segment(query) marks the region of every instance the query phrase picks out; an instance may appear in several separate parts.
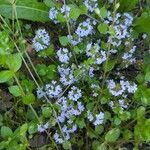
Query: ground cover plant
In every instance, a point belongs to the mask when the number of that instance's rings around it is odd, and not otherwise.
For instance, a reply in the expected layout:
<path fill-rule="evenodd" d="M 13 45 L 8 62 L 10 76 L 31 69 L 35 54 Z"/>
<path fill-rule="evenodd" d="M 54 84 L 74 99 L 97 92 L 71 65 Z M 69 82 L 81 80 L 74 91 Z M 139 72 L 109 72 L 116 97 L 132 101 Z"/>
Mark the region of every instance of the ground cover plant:
<path fill-rule="evenodd" d="M 75 149 L 88 150 L 150 150 L 150 52 L 149 48 L 150 36 L 150 0 L 44 0 L 0 0 L 0 150 L 56 150 L 61 150 Z"/>

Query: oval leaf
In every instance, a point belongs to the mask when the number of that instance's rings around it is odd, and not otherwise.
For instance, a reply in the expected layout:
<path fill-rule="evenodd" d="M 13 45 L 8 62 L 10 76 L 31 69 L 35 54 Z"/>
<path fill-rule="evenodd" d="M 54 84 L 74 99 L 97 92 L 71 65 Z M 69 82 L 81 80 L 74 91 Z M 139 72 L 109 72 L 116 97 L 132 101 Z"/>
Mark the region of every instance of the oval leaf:
<path fill-rule="evenodd" d="M 14 73 L 12 71 L 8 70 L 4 71 L 1 71 L 0 74 L 0 83 L 3 83 L 8 81 L 13 77 Z"/>
<path fill-rule="evenodd" d="M 8 56 L 7 58 L 7 62 L 6 62 L 8 66 L 8 68 L 14 72 L 18 71 L 20 68 L 22 64 L 22 61 L 21 54 L 17 53 L 18 54 L 13 54 Z"/>
<path fill-rule="evenodd" d="M 119 128 L 115 128 L 111 130 L 105 135 L 105 138 L 106 142 L 114 143 L 119 137 L 120 135 L 120 129 Z"/>
<path fill-rule="evenodd" d="M 34 94 L 30 93 L 30 94 L 24 96 L 23 99 L 23 103 L 29 105 L 34 103 L 35 99 L 35 98 Z"/>
<path fill-rule="evenodd" d="M 18 0 L 16 4 L 15 3 L 16 8 L 17 18 L 22 19 L 30 20 L 35 21 L 39 21 L 44 22 L 49 21 L 48 14 L 49 8 L 45 5 L 42 3 L 30 0 L 26 1 L 22 0 Z M 8 18 L 12 19 L 13 5 L 9 2 L 6 0 L 0 0 L 0 14 L 5 17 Z"/>
<path fill-rule="evenodd" d="M 13 133 L 12 131 L 9 127 L 3 126 L 1 128 L 1 135 L 3 138 L 7 138 L 11 136 Z"/>

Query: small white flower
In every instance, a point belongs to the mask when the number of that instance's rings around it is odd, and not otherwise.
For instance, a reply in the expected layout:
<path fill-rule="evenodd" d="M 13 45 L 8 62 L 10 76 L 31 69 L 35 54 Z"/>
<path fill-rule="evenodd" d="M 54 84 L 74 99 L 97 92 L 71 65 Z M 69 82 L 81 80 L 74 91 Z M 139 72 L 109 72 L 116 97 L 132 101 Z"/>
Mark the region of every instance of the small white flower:
<path fill-rule="evenodd" d="M 90 122 L 92 122 L 94 118 L 92 113 L 88 110 L 87 113 L 87 117 Z"/>
<path fill-rule="evenodd" d="M 55 22 L 53 23 L 58 23 L 57 18 L 58 10 L 57 12 L 56 8 L 51 8 L 49 12 L 49 18 L 53 21 Z"/>
<path fill-rule="evenodd" d="M 97 125 L 99 125 L 103 123 L 104 119 L 104 113 L 102 112 L 98 113 L 100 114 L 96 114 L 96 119 L 93 124 L 96 126 Z"/>
<path fill-rule="evenodd" d="M 144 39 L 148 38 L 147 37 L 147 34 L 143 34 L 142 37 Z"/>
<path fill-rule="evenodd" d="M 118 101 L 120 106 L 122 109 L 122 110 L 127 108 L 128 106 L 128 105 L 124 103 L 126 102 L 122 99 L 121 99 Z"/>
<path fill-rule="evenodd" d="M 85 108 L 83 104 L 81 102 L 77 102 L 78 110 L 81 112 L 83 112 Z"/>
<path fill-rule="evenodd" d="M 60 135 L 56 132 L 53 136 L 53 137 L 56 142 L 57 143 L 62 144 L 64 142 L 62 138 L 60 138 Z"/>
<path fill-rule="evenodd" d="M 65 16 L 65 17 L 69 17 L 70 10 L 71 8 L 67 5 L 63 5 L 61 9 L 60 9 L 62 14 L 63 12 Z"/>
<path fill-rule="evenodd" d="M 45 93 L 43 90 L 43 88 L 37 88 L 37 92 L 36 90 L 37 94 L 37 98 L 39 99 L 43 97 L 44 97 Z"/>
<path fill-rule="evenodd" d="M 48 130 L 49 123 L 48 122 L 44 125 L 38 125 L 38 130 L 37 128 L 38 132 L 44 132 L 47 128 Z"/>

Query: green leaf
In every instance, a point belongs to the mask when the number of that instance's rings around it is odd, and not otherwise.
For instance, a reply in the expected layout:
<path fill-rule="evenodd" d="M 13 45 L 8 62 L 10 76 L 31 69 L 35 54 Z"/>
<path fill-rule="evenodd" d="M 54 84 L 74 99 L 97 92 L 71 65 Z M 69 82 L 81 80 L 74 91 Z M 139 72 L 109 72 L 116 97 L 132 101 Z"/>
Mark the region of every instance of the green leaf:
<path fill-rule="evenodd" d="M 28 124 L 27 123 L 23 124 L 20 128 L 19 135 L 21 136 L 25 136 L 26 133 L 28 128 Z"/>
<path fill-rule="evenodd" d="M 69 17 L 72 19 L 77 20 L 77 19 L 80 15 L 81 13 L 79 8 L 74 6 L 75 5 L 71 5 L 71 8 Z"/>
<path fill-rule="evenodd" d="M 50 80 L 55 79 L 57 75 L 56 73 L 57 73 L 56 69 L 57 71 L 57 67 L 56 66 L 52 64 L 53 65 L 49 65 L 48 68 L 47 78 Z"/>
<path fill-rule="evenodd" d="M 82 118 L 78 119 L 77 118 L 76 122 L 80 129 L 84 128 L 86 125 L 84 119 L 80 119 Z"/>
<path fill-rule="evenodd" d="M 9 81 L 14 75 L 14 73 L 13 72 L 9 70 L 4 70 L 6 71 L 0 71 L 0 83 L 3 83 Z"/>
<path fill-rule="evenodd" d="M 144 120 L 138 120 L 137 124 L 135 126 L 134 130 L 134 134 L 135 140 L 146 141 L 146 142 L 150 142 L 150 133 L 149 135 L 150 131 L 150 124 L 149 126 L 150 122 L 150 119 L 146 119 Z"/>
<path fill-rule="evenodd" d="M 26 0 L 18 0 L 14 6 L 15 6 L 17 15 L 17 18 L 22 19 L 30 20 L 35 21 L 39 21 L 44 22 L 49 21 L 48 14 L 49 8 L 45 5 L 43 3 L 30 0 L 24 1 Z M 14 12 L 13 9 L 13 5 L 7 0 L 0 0 L 0 14 L 5 17 L 8 18 L 12 19 L 12 12 Z"/>
<path fill-rule="evenodd" d="M 20 86 L 15 85 L 13 86 L 11 86 L 8 88 L 10 93 L 14 96 L 17 97 L 22 95 L 22 93 L 19 87 Z"/>
<path fill-rule="evenodd" d="M 95 131 L 97 134 L 101 134 L 104 130 L 104 127 L 101 125 L 99 125 L 95 127 Z"/>
<path fill-rule="evenodd" d="M 35 99 L 35 98 L 34 94 L 30 93 L 30 94 L 24 96 L 23 99 L 23 103 L 29 105 L 34 103 Z"/>
<path fill-rule="evenodd" d="M 130 112 L 126 111 L 122 111 L 124 112 L 119 113 L 119 116 L 122 121 L 128 121 L 126 120 L 130 119 L 131 115 Z"/>
<path fill-rule="evenodd" d="M 117 142 L 115 141 L 119 138 L 120 134 L 120 129 L 119 128 L 115 128 L 111 130 L 105 135 L 105 138 L 106 142 L 112 143 Z"/>
<path fill-rule="evenodd" d="M 80 10 L 80 13 L 83 14 L 87 14 L 87 9 L 85 5 L 81 5 L 79 6 Z"/>
<path fill-rule="evenodd" d="M 44 2 L 46 6 L 51 8 L 55 6 L 55 2 L 54 4 L 53 0 L 44 0 Z"/>
<path fill-rule="evenodd" d="M 2 126 L 1 129 L 1 135 L 3 138 L 7 138 L 13 135 L 13 134 L 12 130 L 8 127 L 6 126 Z"/>
<path fill-rule="evenodd" d="M 146 90 L 142 91 L 142 95 L 143 95 L 141 98 L 142 103 L 145 105 L 150 105 L 150 89 L 144 89 Z"/>
<path fill-rule="evenodd" d="M 49 118 L 52 114 L 52 109 L 49 107 L 43 107 L 42 110 L 42 114 L 45 118 Z"/>
<path fill-rule="evenodd" d="M 60 42 L 62 46 L 67 46 L 69 44 L 69 40 L 66 36 L 62 36 L 60 37 L 59 38 L 59 42 Z"/>
<path fill-rule="evenodd" d="M 9 69 L 13 71 L 14 73 L 19 70 L 22 64 L 22 60 L 21 55 L 20 53 L 15 53 L 17 54 L 8 55 L 6 64 L 7 64 Z"/>
<path fill-rule="evenodd" d="M 120 4 L 120 8 L 118 9 L 122 12 L 126 12 L 131 10 L 135 8 L 136 4 L 140 1 L 136 0 L 120 0 L 119 2 Z"/>
<path fill-rule="evenodd" d="M 108 150 L 107 145 L 104 143 L 103 143 L 97 147 L 96 150 Z"/>
<path fill-rule="evenodd" d="M 145 114 L 145 107 L 142 106 L 138 108 L 137 111 L 137 120 L 143 120 L 145 117 L 144 118 Z"/>
<path fill-rule="evenodd" d="M 71 143 L 69 141 L 65 141 L 63 144 L 63 148 L 66 150 L 72 149 L 71 148 Z"/>
<path fill-rule="evenodd" d="M 116 63 L 116 60 L 109 60 L 103 64 L 103 69 L 106 73 L 107 72 L 111 71 L 114 67 Z"/>
<path fill-rule="evenodd" d="M 141 16 L 135 19 L 134 27 L 137 32 L 142 33 L 140 32 L 145 32 L 149 34 L 150 34 L 150 27 L 149 29 L 150 23 L 150 11 L 146 11 L 148 12 L 143 12 Z"/>
<path fill-rule="evenodd" d="M 37 132 L 37 123 L 31 123 L 28 128 L 29 135 L 30 134 L 32 134 Z"/>
<path fill-rule="evenodd" d="M 109 26 L 107 24 L 103 23 L 101 24 L 99 24 L 98 27 L 98 31 L 103 34 L 106 34 L 108 32 Z"/>
<path fill-rule="evenodd" d="M 57 17 L 58 21 L 62 22 L 62 23 L 66 21 L 63 15 L 63 13 L 62 15 L 59 11 Z"/>
<path fill-rule="evenodd" d="M 107 8 L 106 10 L 105 6 L 101 8 L 100 11 L 100 15 L 103 19 L 107 17 Z"/>

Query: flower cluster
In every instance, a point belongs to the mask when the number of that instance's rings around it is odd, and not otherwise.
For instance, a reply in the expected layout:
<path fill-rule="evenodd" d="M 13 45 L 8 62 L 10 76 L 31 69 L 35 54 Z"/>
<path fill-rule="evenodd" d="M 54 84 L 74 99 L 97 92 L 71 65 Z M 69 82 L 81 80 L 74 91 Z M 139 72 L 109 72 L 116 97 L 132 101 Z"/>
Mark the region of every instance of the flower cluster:
<path fill-rule="evenodd" d="M 37 92 L 37 96 L 38 98 L 42 98 L 42 97 L 46 96 L 51 99 L 52 98 L 57 98 L 61 95 L 62 89 L 61 85 L 56 81 L 52 80 L 50 84 L 46 84 L 45 87 L 40 88 L 40 90 L 38 87 Z"/>
<path fill-rule="evenodd" d="M 134 53 L 136 49 L 136 46 L 133 46 L 133 48 L 127 52 L 124 53 L 122 57 L 122 58 L 126 63 L 127 61 L 126 66 L 127 67 L 131 64 L 135 63 L 136 61 L 136 60 L 133 56 Z"/>
<path fill-rule="evenodd" d="M 76 101 L 82 97 L 82 95 L 81 90 L 74 86 L 72 87 L 71 88 L 71 89 L 68 94 L 70 94 L 68 96 L 70 100 Z"/>
<path fill-rule="evenodd" d="M 42 50 L 48 48 L 48 47 L 50 43 L 50 38 L 48 34 L 45 29 L 40 29 L 36 31 L 36 35 L 33 39 L 32 44 L 33 42 L 33 46 L 37 52 Z"/>
<path fill-rule="evenodd" d="M 87 37 L 89 35 L 93 34 L 93 27 L 91 23 L 90 19 L 88 19 L 78 25 L 78 27 L 75 32 L 78 36 L 80 38 Z"/>
<path fill-rule="evenodd" d="M 120 80 L 120 82 L 119 83 L 115 83 L 114 80 L 110 79 L 112 80 L 108 80 L 107 82 L 108 84 L 107 88 L 108 87 L 110 93 L 114 96 L 119 96 L 126 92 L 131 93 L 135 93 L 135 92 L 137 89 L 137 85 L 135 83 L 131 84 L 130 85 L 129 81 Z"/>
<path fill-rule="evenodd" d="M 38 130 L 37 128 L 38 132 L 44 132 L 47 128 L 48 130 L 49 125 L 48 121 L 45 125 L 40 125 L 42 124 L 39 125 L 38 123 Z"/>
<path fill-rule="evenodd" d="M 138 49 L 134 42 L 135 39 L 132 37 L 133 31 L 132 27 L 133 21 L 133 16 L 129 13 L 119 13 L 107 11 L 106 17 L 100 19 L 100 21 L 93 14 L 95 9 L 98 9 L 99 2 L 96 0 L 84 0 L 83 3 L 87 9 L 87 15 L 78 19 L 79 21 L 74 20 L 70 18 L 71 13 L 71 5 L 66 5 L 62 4 L 56 8 L 54 7 L 49 10 L 49 18 L 55 23 L 61 23 L 59 16 L 63 16 L 62 22 L 66 21 L 68 32 L 66 35 L 61 35 L 68 38 L 65 47 L 61 47 L 61 42 L 57 45 L 58 49 L 56 50 L 57 68 L 58 76 L 56 77 L 57 81 L 52 80 L 49 84 L 47 84 L 40 89 L 37 89 L 37 95 L 39 99 L 45 96 L 53 100 L 54 105 L 58 106 L 56 121 L 60 123 L 61 130 L 56 127 L 53 136 L 56 143 L 63 144 L 65 140 L 71 140 L 72 133 L 78 131 L 78 128 L 82 128 L 77 120 L 80 118 L 84 119 L 82 123 L 88 122 L 91 126 L 96 128 L 100 125 L 105 125 L 107 113 L 105 115 L 105 109 L 111 112 L 110 108 L 114 111 L 125 112 L 129 106 L 129 102 L 128 98 L 132 98 L 133 94 L 137 91 L 138 87 L 133 79 L 129 80 L 124 76 L 122 76 L 121 70 L 126 69 L 131 65 L 136 63 L 135 53 Z M 108 28 L 107 34 L 101 34 L 100 35 L 97 22 L 101 23 L 101 20 Z M 113 0 L 109 0 L 109 4 L 114 2 Z M 147 35 L 143 35 L 143 40 Z M 112 121 L 114 118 L 108 120 Z M 42 130 L 43 132 L 46 128 Z"/>
<path fill-rule="evenodd" d="M 84 4 L 90 12 L 92 12 L 98 7 L 98 3 L 97 0 L 84 0 L 83 4 L 84 2 Z"/>
<path fill-rule="evenodd" d="M 86 48 L 86 54 L 88 57 L 93 59 L 94 60 L 94 64 L 100 65 L 101 64 L 107 59 L 106 54 L 106 52 L 102 50 L 100 50 L 100 46 L 98 45 L 101 43 L 97 42 L 97 43 L 92 44 L 94 43 L 89 43 Z"/>
<path fill-rule="evenodd" d="M 84 110 L 85 109 L 83 104 L 78 100 L 82 97 L 81 90 L 74 86 L 70 88 L 72 89 L 68 91 L 68 96 L 66 97 L 63 96 L 58 99 L 57 102 L 59 106 L 60 104 L 60 115 L 58 115 L 57 120 L 61 123 L 67 122 L 65 123 L 69 125 L 67 126 L 65 124 L 64 127 L 62 129 L 63 134 L 65 135 L 65 139 L 68 140 L 70 139 L 70 134 L 76 131 L 77 130 L 77 126 L 72 119 L 74 117 L 72 116 L 77 116 L 81 115 L 81 114 Z M 62 136 L 56 131 L 55 135 L 54 133 L 54 138 L 56 142 L 61 144 L 61 143 L 65 141 L 60 137 Z M 72 129 L 67 129 L 68 127 L 69 126 Z M 70 101 L 71 99 L 71 103 Z"/>
<path fill-rule="evenodd" d="M 58 57 L 60 62 L 65 63 L 69 63 L 69 61 L 72 55 L 68 50 L 67 48 L 62 48 L 61 50 L 61 48 L 57 51 L 57 55 Z"/>
<path fill-rule="evenodd" d="M 59 22 L 57 19 L 57 16 L 58 12 L 56 8 L 51 8 L 49 12 L 49 19 L 50 17 L 51 21 L 52 19 L 55 24 Z"/>
<path fill-rule="evenodd" d="M 92 123 L 96 126 L 102 124 L 104 121 L 104 114 L 105 113 L 101 112 L 100 113 L 95 115 L 95 117 L 93 115 L 90 111 L 87 111 L 87 117 L 90 122 L 94 122 Z M 95 120 L 93 119 L 95 118 Z"/>
<path fill-rule="evenodd" d="M 110 100 L 109 105 L 112 109 L 113 110 L 117 107 L 119 106 L 121 109 L 122 112 L 123 110 L 128 108 L 128 103 L 125 103 L 127 102 L 123 99 L 118 99 L 120 100 L 113 102 L 115 101 L 111 101 Z"/>

